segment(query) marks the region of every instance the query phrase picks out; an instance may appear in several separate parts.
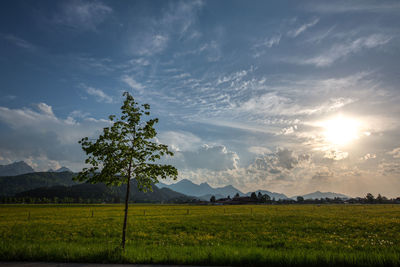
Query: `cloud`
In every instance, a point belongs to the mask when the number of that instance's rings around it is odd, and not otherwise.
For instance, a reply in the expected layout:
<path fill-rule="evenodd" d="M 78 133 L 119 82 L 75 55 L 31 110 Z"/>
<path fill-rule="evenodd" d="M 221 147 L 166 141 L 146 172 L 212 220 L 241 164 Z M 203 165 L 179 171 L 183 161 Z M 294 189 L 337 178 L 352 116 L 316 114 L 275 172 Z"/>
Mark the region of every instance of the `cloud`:
<path fill-rule="evenodd" d="M 10 101 L 14 100 L 18 97 L 14 95 L 6 95 L 0 98 L 7 100 L 8 101 Z"/>
<path fill-rule="evenodd" d="M 38 107 L 38 108 L 41 112 L 43 114 L 47 115 L 49 117 L 53 118 L 55 117 L 53 112 L 52 107 L 44 103 L 39 103 L 37 107 Z"/>
<path fill-rule="evenodd" d="M 282 96 L 277 93 L 279 92 L 271 92 L 255 97 L 251 98 L 245 102 L 240 104 L 239 108 L 241 111 L 250 112 L 255 114 L 274 115 L 283 115 L 287 116 L 300 115 L 306 115 L 319 114 L 333 111 L 338 109 L 354 101 L 352 99 L 336 98 L 331 98 L 324 102 L 318 104 L 312 103 L 303 103 L 299 102 L 297 98 L 296 99 L 288 96 Z"/>
<path fill-rule="evenodd" d="M 311 27 L 315 26 L 319 21 L 319 18 L 315 18 L 315 19 L 308 23 L 302 25 L 298 28 L 293 30 L 291 30 L 286 34 L 291 37 L 296 37 L 302 33 L 304 32 Z"/>
<path fill-rule="evenodd" d="M 36 49 L 36 46 L 29 42 L 23 39 L 11 34 L 0 34 L 1 37 L 6 40 L 21 48 L 29 50 L 33 50 Z"/>
<path fill-rule="evenodd" d="M 97 102 L 112 103 L 113 103 L 113 98 L 105 93 L 100 89 L 97 89 L 89 86 L 85 86 L 86 92 L 90 95 L 95 97 Z"/>
<path fill-rule="evenodd" d="M 65 1 L 61 7 L 61 12 L 54 16 L 53 21 L 58 24 L 80 31 L 96 31 L 98 25 L 102 23 L 106 19 L 108 15 L 112 13 L 113 9 L 100 1 L 95 1 L 73 0 L 73 1 Z"/>
<path fill-rule="evenodd" d="M 136 53 L 139 55 L 144 56 L 148 56 L 162 52 L 167 46 L 169 39 L 168 35 L 162 34 L 153 34 L 155 35 L 149 34 L 144 34 L 146 35 L 142 36 L 142 40 L 141 43 L 144 44 L 140 46 L 139 49 L 136 49 Z"/>
<path fill-rule="evenodd" d="M 341 151 L 337 149 L 333 149 L 326 151 L 324 157 L 328 159 L 337 160 L 335 161 L 342 160 L 348 158 L 349 153 L 347 152 Z"/>
<path fill-rule="evenodd" d="M 164 144 L 167 144 L 172 150 L 177 151 L 186 151 L 195 150 L 201 143 L 201 139 L 197 136 L 189 132 L 183 131 L 167 131 L 165 132 L 160 132 L 157 137 L 160 142 Z"/>
<path fill-rule="evenodd" d="M 199 149 L 192 151 L 187 151 L 177 152 L 175 155 L 176 159 L 172 159 L 176 162 L 176 166 L 180 169 L 192 170 L 203 169 L 207 169 L 213 171 L 221 171 L 238 168 L 239 157 L 236 152 L 230 151 L 223 145 L 209 145 L 205 144 Z"/>
<path fill-rule="evenodd" d="M 171 4 L 169 10 L 165 12 L 159 23 L 163 26 L 170 28 L 170 30 L 177 31 L 181 35 L 187 33 L 190 27 L 192 26 L 196 19 L 196 14 L 204 5 L 203 1 L 196 0 L 188 2 L 186 1 L 176 2 Z M 197 31 L 193 32 L 197 35 L 198 33 Z M 193 35 L 193 33 L 190 34 Z"/>
<path fill-rule="evenodd" d="M 271 150 L 266 147 L 256 146 L 252 146 L 248 148 L 248 151 L 255 154 L 261 155 L 265 154 L 269 154 L 272 153 Z"/>
<path fill-rule="evenodd" d="M 135 80 L 131 77 L 127 75 L 126 75 L 122 77 L 122 81 L 126 83 L 128 85 L 133 89 L 137 90 L 140 93 L 144 93 L 145 86 L 144 86 L 140 83 Z"/>
<path fill-rule="evenodd" d="M 280 34 L 268 38 L 268 37 L 261 41 L 256 43 L 252 48 L 255 52 L 254 57 L 258 57 L 265 53 L 267 51 L 265 50 L 271 48 L 274 46 L 278 46 L 280 42 L 281 38 L 281 34 Z"/>
<path fill-rule="evenodd" d="M 45 103 L 39 103 L 33 108 L 12 109 L 5 107 L 0 107 L 0 146 L 1 156 L 4 162 L 11 162 L 21 160 L 30 160 L 37 165 L 37 170 L 46 170 L 56 163 L 73 169 L 78 171 L 84 164 L 83 153 L 78 143 L 80 139 L 86 136 L 91 137 L 97 134 L 101 129 L 110 123 L 106 120 L 99 120 L 85 116 L 82 118 L 76 113 L 71 114 L 65 119 L 61 119 L 55 115 L 51 106 Z"/>
<path fill-rule="evenodd" d="M 362 50 L 375 48 L 383 45 L 389 42 L 392 38 L 392 37 L 380 34 L 373 34 L 366 37 L 361 37 L 356 39 L 356 40 L 338 43 L 334 44 L 330 49 L 324 52 L 317 56 L 306 59 L 288 60 L 294 63 L 305 65 L 313 65 L 317 67 L 324 67 L 329 66 L 338 60 L 343 59 L 353 54 L 361 52 Z"/>
<path fill-rule="evenodd" d="M 396 148 L 391 151 L 387 153 L 390 155 L 392 155 L 392 157 L 397 159 L 400 158 L 400 147 Z"/>
<path fill-rule="evenodd" d="M 193 26 L 197 18 L 197 13 L 203 6 L 203 1 L 176 1 L 170 3 L 168 7 L 164 9 L 162 15 L 156 18 L 149 19 L 143 28 L 143 32 L 135 33 L 129 48 L 134 54 L 146 57 L 154 55 L 163 52 L 167 47 L 170 41 L 178 39 L 180 40 L 185 38 L 192 39 L 201 34 L 196 30 L 190 30 Z"/>
<path fill-rule="evenodd" d="M 314 11 L 316 12 L 332 14 L 333 13 L 394 13 L 398 13 L 400 10 L 400 5 L 397 1 L 390 3 L 391 2 L 372 1 L 374 2 L 368 1 L 336 1 L 335 3 L 325 2 L 313 2 L 310 6 L 310 4 L 306 5 L 306 9 L 310 11 Z"/>
<path fill-rule="evenodd" d="M 371 159 L 375 159 L 376 158 L 376 154 L 370 153 L 365 154 L 362 158 L 361 156 L 361 160 L 365 160 L 364 161 Z"/>
<path fill-rule="evenodd" d="M 285 171 L 291 170 L 297 166 L 300 160 L 304 160 L 306 158 L 296 156 L 293 151 L 286 148 L 278 148 L 276 152 L 256 158 L 255 160 L 249 167 L 250 170 L 265 171 L 272 174 L 279 174 Z"/>

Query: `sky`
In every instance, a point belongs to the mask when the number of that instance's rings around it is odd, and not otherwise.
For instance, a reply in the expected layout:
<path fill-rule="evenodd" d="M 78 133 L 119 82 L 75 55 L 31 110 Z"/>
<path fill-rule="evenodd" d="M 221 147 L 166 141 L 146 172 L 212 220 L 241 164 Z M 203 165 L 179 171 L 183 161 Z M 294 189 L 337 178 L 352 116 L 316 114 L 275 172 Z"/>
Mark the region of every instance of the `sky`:
<path fill-rule="evenodd" d="M 367 192 L 393 197 L 400 195 L 400 1 L 392 1 L 99 1 L 78 0 L 66 1 L 12 1 L 0 2 L 0 165 L 23 160 L 39 172 L 64 166 L 78 172 L 84 165 L 85 155 L 77 141 L 86 136 L 96 138 L 104 127 L 109 126 L 108 115 L 120 113 L 124 90 L 130 92 L 139 103 L 150 103 L 152 115 L 159 118 L 157 141 L 169 146 L 176 156 L 163 160 L 178 167 L 179 179 L 188 179 L 196 183 L 206 182 L 213 186 L 232 185 L 245 192 L 261 189 L 293 195 L 303 194 L 318 190 L 338 192 L 353 196 L 365 196 Z"/>

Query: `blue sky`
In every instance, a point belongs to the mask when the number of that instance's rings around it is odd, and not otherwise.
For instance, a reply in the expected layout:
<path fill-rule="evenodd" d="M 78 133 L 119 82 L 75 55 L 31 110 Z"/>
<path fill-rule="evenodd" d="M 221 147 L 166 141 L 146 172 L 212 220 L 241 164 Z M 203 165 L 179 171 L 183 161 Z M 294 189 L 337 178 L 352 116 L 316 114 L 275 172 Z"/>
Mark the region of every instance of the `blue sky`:
<path fill-rule="evenodd" d="M 140 103 L 150 103 L 153 115 L 160 118 L 158 139 L 176 152 L 170 162 L 178 167 L 181 179 L 186 178 L 198 183 L 207 182 L 214 186 L 231 184 L 244 191 L 263 189 L 294 195 L 318 190 L 339 192 L 355 196 L 370 192 L 394 196 L 400 193 L 399 89 L 400 29 L 400 3 L 396 1 L 259 1 L 246 2 L 240 1 L 82 1 L 1 1 L 0 14 L 0 165 L 23 159 L 37 170 L 66 166 L 77 172 L 83 166 L 84 155 L 76 141 L 85 136 L 95 137 L 107 123 L 108 114 L 119 114 L 123 91 L 129 91 Z"/>

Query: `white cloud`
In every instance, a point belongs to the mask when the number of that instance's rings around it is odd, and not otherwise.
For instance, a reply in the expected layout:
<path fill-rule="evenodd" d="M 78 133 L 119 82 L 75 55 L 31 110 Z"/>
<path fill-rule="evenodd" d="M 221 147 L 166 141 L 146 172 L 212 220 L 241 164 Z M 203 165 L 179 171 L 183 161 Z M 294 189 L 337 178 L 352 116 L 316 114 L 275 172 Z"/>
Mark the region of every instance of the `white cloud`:
<path fill-rule="evenodd" d="M 376 154 L 372 153 L 369 153 L 365 154 L 362 158 L 361 156 L 361 160 L 365 160 L 364 161 L 371 159 L 375 159 L 376 158 Z"/>
<path fill-rule="evenodd" d="M 324 52 L 317 56 L 306 59 L 297 59 L 293 60 L 289 59 L 288 61 L 291 62 L 304 65 L 314 65 L 317 67 L 324 67 L 328 66 L 332 64 L 339 59 L 343 59 L 351 55 L 359 52 L 366 49 L 369 49 L 381 46 L 389 42 L 392 38 L 392 37 L 380 34 L 373 34 L 366 37 L 361 37 L 349 42 L 343 42 L 334 44 L 330 49 Z"/>
<path fill-rule="evenodd" d="M 113 98 L 105 93 L 100 89 L 92 88 L 94 87 L 85 86 L 86 92 L 90 95 L 94 96 L 98 102 L 113 103 Z"/>
<path fill-rule="evenodd" d="M 305 9 L 318 12 L 331 14 L 334 13 L 356 13 L 354 12 L 361 13 L 396 13 L 400 11 L 400 4 L 395 1 L 391 3 L 384 1 L 337 1 L 333 2 L 312 2 L 312 4 L 307 4 Z"/>
<path fill-rule="evenodd" d="M 133 89 L 137 90 L 140 93 L 144 93 L 145 86 L 138 82 L 132 77 L 127 75 L 126 75 L 122 77 L 122 81 L 126 83 L 128 85 Z"/>
<path fill-rule="evenodd" d="M 28 50 L 32 50 L 36 49 L 36 46 L 29 42 L 23 39 L 11 34 L 0 34 L 1 37 L 6 40 L 21 48 L 28 49 Z"/>
<path fill-rule="evenodd" d="M 106 120 L 98 120 L 88 117 L 84 118 L 74 117 L 72 113 L 67 119 L 63 119 L 59 118 L 55 115 L 51 106 L 45 103 L 41 103 L 36 106 L 36 109 L 27 108 L 17 109 L 12 109 L 5 107 L 0 107 L 0 122 L 4 127 L 0 128 L 0 151 L 4 161 L 31 160 L 36 163 L 39 170 L 46 170 L 56 162 L 60 164 L 77 170 L 84 165 L 83 153 L 78 143 L 80 139 L 86 136 L 91 137 L 97 134 L 101 129 L 110 123 Z"/>
<path fill-rule="evenodd" d="M 153 34 L 147 33 L 142 36 L 141 37 L 139 41 L 140 44 L 135 43 L 133 48 L 135 53 L 141 56 L 148 56 L 162 52 L 167 46 L 169 40 L 169 36 L 165 34 Z"/>
<path fill-rule="evenodd" d="M 136 64 L 142 66 L 146 66 L 150 65 L 150 61 L 144 58 L 136 58 L 138 59 L 133 59 L 129 61 L 130 63 L 130 64 L 134 65 Z"/>
<path fill-rule="evenodd" d="M 301 103 L 296 99 L 289 98 L 288 96 L 282 96 L 275 92 L 271 92 L 263 95 L 251 98 L 245 102 L 240 104 L 239 110 L 246 112 L 250 112 L 254 114 L 275 115 L 284 115 L 288 116 L 299 115 L 306 115 L 319 114 L 333 111 L 338 109 L 354 101 L 352 99 L 334 98 L 330 99 L 327 101 L 318 104 L 312 103 Z"/>
<path fill-rule="evenodd" d="M 256 146 L 252 146 L 248 148 L 248 151 L 255 154 L 261 155 L 265 154 L 269 154 L 273 152 L 272 151 L 266 147 Z"/>
<path fill-rule="evenodd" d="M 390 155 L 392 155 L 392 157 L 397 159 L 400 158 L 400 147 L 396 148 L 391 151 L 387 153 Z"/>
<path fill-rule="evenodd" d="M 44 103 L 39 103 L 38 105 L 38 109 L 44 114 L 48 115 L 50 117 L 54 117 L 54 113 L 53 112 L 52 107 Z"/>
<path fill-rule="evenodd" d="M 347 152 L 341 151 L 337 149 L 334 149 L 326 151 L 324 157 L 329 159 L 338 160 L 342 160 L 348 158 L 349 153 Z"/>
<path fill-rule="evenodd" d="M 183 131 L 167 131 L 165 132 L 160 132 L 157 137 L 161 143 L 166 144 L 173 150 L 176 151 L 188 151 L 197 149 L 201 143 L 201 139 L 197 136 L 189 132 Z"/>
<path fill-rule="evenodd" d="M 207 169 L 213 171 L 220 171 L 234 169 L 238 169 L 239 157 L 236 152 L 230 151 L 223 145 L 209 145 L 205 144 L 199 149 L 192 151 L 188 151 L 176 152 L 174 157 L 171 161 L 180 169 L 188 170 Z"/>
<path fill-rule="evenodd" d="M 204 4 L 203 1 L 197 0 L 193 1 L 189 1 L 175 2 L 171 4 L 169 9 L 164 14 L 159 23 L 161 26 L 168 27 L 172 31 L 177 31 L 181 35 L 187 33 L 190 27 L 192 26 L 196 19 L 196 13 L 201 9 Z M 198 36 L 199 32 L 195 31 L 190 34 L 190 38 L 193 38 L 193 33 Z"/>
<path fill-rule="evenodd" d="M 319 22 L 319 18 L 315 18 L 315 19 L 308 23 L 302 25 L 298 28 L 293 30 L 290 30 L 287 34 L 292 37 L 296 37 L 307 30 L 309 28 L 315 25 Z"/>
<path fill-rule="evenodd" d="M 110 7 L 100 1 L 95 1 L 75 0 L 65 2 L 61 7 L 61 12 L 54 16 L 53 21 L 58 24 L 62 25 L 81 31 L 96 31 L 98 25 L 104 21 L 109 14 L 114 10 Z"/>
<path fill-rule="evenodd" d="M 268 49 L 273 47 L 274 46 L 278 46 L 280 42 L 281 38 L 281 34 L 270 37 L 268 37 L 261 41 L 256 43 L 253 47 L 253 51 L 254 49 L 255 51 L 254 57 L 258 57 L 265 53 L 267 51 L 264 49 Z"/>

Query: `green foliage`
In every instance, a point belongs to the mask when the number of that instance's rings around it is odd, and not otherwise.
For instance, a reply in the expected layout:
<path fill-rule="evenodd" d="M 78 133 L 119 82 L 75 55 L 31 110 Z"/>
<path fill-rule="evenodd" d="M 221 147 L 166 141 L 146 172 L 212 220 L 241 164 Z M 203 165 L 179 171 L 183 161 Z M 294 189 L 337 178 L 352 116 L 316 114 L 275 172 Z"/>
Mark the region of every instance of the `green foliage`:
<path fill-rule="evenodd" d="M 74 185 L 69 187 L 63 186 L 42 187 L 16 194 L 14 198 L 15 199 L 21 200 L 13 203 L 43 203 L 43 198 L 49 199 L 49 203 L 65 203 L 63 198 L 67 197 L 71 200 L 70 203 L 120 203 L 126 197 L 126 185 L 118 186 L 106 186 L 101 183 L 95 184 L 81 183 L 83 184 Z M 183 202 L 190 202 L 193 198 L 166 188 L 160 189 L 156 186 L 153 186 L 151 192 L 142 192 L 138 189 L 136 181 L 132 180 L 130 189 L 129 202 L 144 203 L 158 203 L 162 202 L 167 203 L 174 203 L 178 201 Z M 0 197 L 0 203 L 10 203 L 10 197 L 4 198 Z"/>
<path fill-rule="evenodd" d="M 144 191 L 152 189 L 152 184 L 158 183 L 159 178 L 164 179 L 168 177 L 176 178 L 178 173 L 176 168 L 170 165 L 164 165 L 155 162 L 165 155 L 173 156 L 173 152 L 169 151 L 167 145 L 156 143 L 154 139 L 157 133 L 154 126 L 158 121 L 157 117 L 144 121 L 143 116 L 150 116 L 150 106 L 147 104 L 139 105 L 129 93 L 125 91 L 124 95 L 126 99 L 121 107 L 122 113 L 121 117 L 117 120 L 115 115 L 108 116 L 113 125 L 103 129 L 103 133 L 94 142 L 87 137 L 84 138 L 79 142 L 88 156 L 85 162 L 91 166 L 82 170 L 75 179 L 79 181 L 86 181 L 92 183 L 97 183 L 101 182 L 107 185 L 118 185 L 129 182 L 130 178 L 136 179 L 139 189 Z"/>
<path fill-rule="evenodd" d="M 125 254 L 115 250 L 120 238 L 119 226 L 123 212 L 123 205 L 0 205 L 0 261 L 19 260 L 38 261 L 85 262 L 125 262 L 141 264 L 166 264 L 268 266 L 400 266 L 400 205 L 253 205 L 223 206 L 153 205 L 131 205 L 129 227 L 134 230 L 128 232 Z"/>

